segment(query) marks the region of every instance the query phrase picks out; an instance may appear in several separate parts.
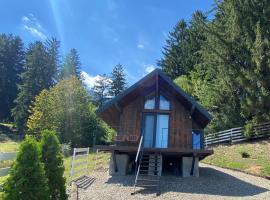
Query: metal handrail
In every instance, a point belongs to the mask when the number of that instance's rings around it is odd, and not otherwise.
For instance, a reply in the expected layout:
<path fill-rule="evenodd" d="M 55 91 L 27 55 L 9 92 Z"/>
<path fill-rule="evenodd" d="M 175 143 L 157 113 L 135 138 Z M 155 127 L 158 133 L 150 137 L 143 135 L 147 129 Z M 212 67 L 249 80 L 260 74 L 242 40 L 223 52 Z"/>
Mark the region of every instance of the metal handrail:
<path fill-rule="evenodd" d="M 136 156 L 135 162 L 137 163 L 140 152 L 142 144 L 143 138 L 143 136 L 141 136 L 141 137 L 138 149 Z"/>

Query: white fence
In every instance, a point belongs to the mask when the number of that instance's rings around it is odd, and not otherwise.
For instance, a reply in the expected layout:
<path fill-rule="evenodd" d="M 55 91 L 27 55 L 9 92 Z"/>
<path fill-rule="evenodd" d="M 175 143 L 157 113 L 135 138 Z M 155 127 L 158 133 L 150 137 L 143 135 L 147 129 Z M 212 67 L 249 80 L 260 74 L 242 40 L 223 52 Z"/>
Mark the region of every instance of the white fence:
<path fill-rule="evenodd" d="M 260 138 L 270 138 L 270 122 L 267 122 L 253 127 L 253 133 L 251 137 L 246 137 L 243 135 L 244 129 L 243 127 L 234 128 L 208 135 L 205 138 L 205 146 L 214 145 L 222 143 L 235 143 L 244 141 L 249 140 Z"/>

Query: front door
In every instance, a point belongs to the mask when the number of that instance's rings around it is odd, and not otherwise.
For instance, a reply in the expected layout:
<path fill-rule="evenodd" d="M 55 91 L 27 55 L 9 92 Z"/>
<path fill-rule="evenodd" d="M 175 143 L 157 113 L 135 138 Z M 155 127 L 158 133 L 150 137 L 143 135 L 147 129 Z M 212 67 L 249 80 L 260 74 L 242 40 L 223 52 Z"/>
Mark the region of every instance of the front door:
<path fill-rule="evenodd" d="M 153 147 L 158 148 L 167 148 L 168 146 L 168 137 L 169 119 L 169 115 L 165 114 L 150 114 L 146 113 L 148 114 L 144 114 L 143 119 L 142 133 L 144 137 L 144 141 L 143 146 L 149 148 Z"/>

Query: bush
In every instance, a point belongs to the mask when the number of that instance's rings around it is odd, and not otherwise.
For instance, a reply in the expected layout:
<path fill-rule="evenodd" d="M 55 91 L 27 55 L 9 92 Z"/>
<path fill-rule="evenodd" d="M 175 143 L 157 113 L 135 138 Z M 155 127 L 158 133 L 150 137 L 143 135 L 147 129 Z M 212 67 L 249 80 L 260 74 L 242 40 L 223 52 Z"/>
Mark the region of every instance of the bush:
<path fill-rule="evenodd" d="M 61 146 L 57 137 L 55 131 L 44 130 L 43 132 L 42 130 L 42 137 L 40 145 L 41 145 L 41 157 L 43 164 L 44 162 L 45 173 L 48 180 L 49 192 L 49 199 L 54 200 L 63 200 L 67 199 L 65 184 L 65 179 L 63 176 L 64 173 L 63 158 L 61 150 Z"/>
<path fill-rule="evenodd" d="M 243 159 L 244 158 L 249 158 L 250 156 L 250 154 L 244 151 L 240 152 L 240 153 Z"/>
<path fill-rule="evenodd" d="M 28 136 L 20 145 L 18 154 L 16 160 L 13 165 L 9 177 L 4 185 L 4 199 L 9 200 L 48 200 L 48 193 L 47 180 L 45 174 L 44 167 L 40 159 L 40 153 L 38 145 L 36 141 L 32 138 Z"/>

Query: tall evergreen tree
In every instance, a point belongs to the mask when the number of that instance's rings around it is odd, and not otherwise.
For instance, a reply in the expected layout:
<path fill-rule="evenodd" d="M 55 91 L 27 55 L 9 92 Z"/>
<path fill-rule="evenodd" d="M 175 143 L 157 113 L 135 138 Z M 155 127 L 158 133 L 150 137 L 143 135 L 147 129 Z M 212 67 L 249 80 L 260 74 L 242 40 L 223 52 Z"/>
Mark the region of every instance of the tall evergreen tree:
<path fill-rule="evenodd" d="M 58 78 L 58 71 L 60 67 L 60 59 L 59 61 L 60 54 L 59 56 L 60 40 L 59 42 L 56 38 L 52 37 L 52 38 L 47 40 L 45 43 L 45 45 L 47 50 L 48 56 L 48 63 L 49 67 L 48 68 L 48 72 L 51 76 L 50 80 L 52 81 L 51 85 L 53 85 L 57 82 Z"/>
<path fill-rule="evenodd" d="M 15 101 L 16 105 L 13 109 L 12 112 L 15 122 L 19 130 L 23 132 L 25 131 L 27 119 L 29 115 L 29 106 L 36 95 L 42 90 L 51 87 L 54 83 L 55 71 L 55 65 L 50 65 L 53 63 L 47 61 L 51 59 L 51 55 L 48 52 L 45 46 L 42 42 L 37 41 L 37 42 L 30 44 L 27 50 L 26 54 L 25 71 L 21 75 L 22 82 L 19 86 L 19 92 L 18 96 Z"/>
<path fill-rule="evenodd" d="M 180 20 L 176 26 L 174 27 L 173 31 L 169 33 L 169 36 L 163 49 L 163 58 L 157 62 L 158 64 L 167 75 L 174 79 L 182 75 L 186 75 L 193 70 L 196 65 L 201 63 L 201 51 L 202 45 L 206 40 L 206 35 L 204 31 L 202 31 L 204 23 L 208 22 L 207 21 L 206 17 L 201 11 L 196 11 L 193 15 L 191 20 L 188 24 L 185 20 Z"/>
<path fill-rule="evenodd" d="M 0 37 L 0 98 L 1 96 L 0 105 L 0 120 L 12 120 L 11 114 L 11 110 L 14 106 L 14 101 L 18 93 L 18 89 L 16 85 L 20 83 L 20 75 L 23 71 L 24 57 L 24 49 L 22 41 L 20 37 L 11 35 L 1 34 Z"/>
<path fill-rule="evenodd" d="M 120 64 L 119 64 L 115 66 L 111 74 L 111 76 L 110 78 L 112 81 L 110 85 L 109 91 L 109 95 L 114 96 L 116 96 L 123 91 L 126 87 L 126 79 L 123 66 Z"/>
<path fill-rule="evenodd" d="M 183 61 L 181 58 L 187 57 L 185 49 L 183 48 L 185 44 L 184 44 L 187 38 L 187 24 L 184 20 L 180 20 L 174 28 L 172 32 L 170 32 L 164 48 L 163 47 L 163 52 L 164 58 L 163 58 L 157 62 L 158 66 L 160 66 L 165 73 L 173 79 L 181 75 L 183 75 L 187 73 L 187 66 L 184 59 Z"/>
<path fill-rule="evenodd" d="M 99 76 L 98 80 L 95 83 L 93 88 L 94 96 L 94 100 L 95 100 L 97 105 L 100 106 L 102 106 L 104 104 L 108 97 L 108 90 L 110 87 L 111 81 L 107 76 L 106 74 L 101 75 L 103 76 Z"/>
<path fill-rule="evenodd" d="M 69 53 L 65 56 L 59 76 L 60 76 L 60 79 L 63 79 L 68 78 L 72 76 L 76 76 L 77 78 L 81 79 L 81 64 L 80 60 L 79 55 L 76 49 L 72 48 Z"/>

